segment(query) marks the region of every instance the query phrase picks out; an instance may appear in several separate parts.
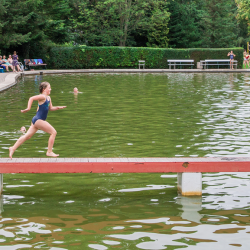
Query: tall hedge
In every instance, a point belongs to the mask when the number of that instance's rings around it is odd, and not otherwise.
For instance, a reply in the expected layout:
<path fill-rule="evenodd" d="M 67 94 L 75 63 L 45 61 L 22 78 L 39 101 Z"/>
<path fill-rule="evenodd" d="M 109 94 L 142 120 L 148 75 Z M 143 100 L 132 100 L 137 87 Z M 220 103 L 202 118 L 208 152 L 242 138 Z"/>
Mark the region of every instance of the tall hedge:
<path fill-rule="evenodd" d="M 126 47 L 98 47 L 76 46 L 71 47 L 55 47 L 51 48 L 47 56 L 46 61 L 49 68 L 58 69 L 87 69 L 108 68 L 112 69 L 127 68 L 138 68 L 138 60 L 146 60 L 146 68 L 153 69 L 165 69 L 169 68 L 167 61 L 169 59 L 194 59 L 195 67 L 200 60 L 211 59 L 230 59 L 227 55 L 232 49 L 236 55 L 235 59 L 238 60 L 238 68 L 242 68 L 243 58 L 243 48 L 238 47 L 236 48 L 223 48 L 213 49 L 203 48 L 181 49 L 146 48 Z"/>

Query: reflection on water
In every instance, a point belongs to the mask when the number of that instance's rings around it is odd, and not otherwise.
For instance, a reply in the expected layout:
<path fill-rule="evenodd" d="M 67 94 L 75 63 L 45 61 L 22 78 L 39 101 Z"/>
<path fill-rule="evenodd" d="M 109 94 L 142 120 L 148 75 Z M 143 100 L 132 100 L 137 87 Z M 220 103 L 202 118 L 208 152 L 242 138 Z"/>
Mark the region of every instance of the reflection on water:
<path fill-rule="evenodd" d="M 161 174 L 4 174 L 4 193 L 0 201 L 0 246 L 4 249 L 98 249 L 197 249 L 250 249 L 250 194 L 249 173 L 203 173 L 203 197 L 182 197 L 177 195 L 176 174 Z M 27 77 L 16 86 L 0 94 L 1 107 L 0 157 L 7 157 L 8 148 L 21 134 L 19 130 L 22 125 L 28 128 L 36 108 L 24 115 L 19 110 L 25 107 L 30 96 L 38 93 L 39 81 L 51 81 L 53 105 L 67 105 L 67 109 L 61 112 L 50 112 L 48 120 L 58 131 L 55 148 L 64 157 L 150 157 L 248 155 L 249 147 L 249 104 L 250 76 L 242 74 L 110 74 L 103 75 L 89 74 L 87 75 L 66 75 Z M 15 157 L 44 157 L 46 151 L 48 135 L 40 131 L 29 141 L 17 150 Z M 74 86 L 83 93 L 76 95 L 72 94 Z"/>
<path fill-rule="evenodd" d="M 176 201 L 178 205 L 179 204 L 182 205 L 182 209 L 181 207 L 182 212 L 181 215 L 182 219 L 195 222 L 199 224 L 202 217 L 202 216 L 199 212 L 202 208 L 202 197 L 191 197 L 179 196 Z"/>
<path fill-rule="evenodd" d="M 231 175 L 222 173 L 212 174 L 204 174 L 203 197 L 179 197 L 175 186 L 176 180 L 176 175 L 142 174 L 99 174 L 87 175 L 73 174 L 66 176 L 62 174 L 49 174 L 45 175 L 33 174 L 26 175 L 22 174 L 6 175 L 3 200 L 4 208 L 1 213 L 0 226 L 0 246 L 8 246 L 12 249 L 28 249 L 32 248 L 59 249 L 112 249 L 118 246 L 122 249 L 168 249 L 172 247 L 179 248 L 184 247 L 188 249 L 233 249 L 237 247 L 248 250 L 250 242 L 249 238 L 250 228 L 250 201 L 249 186 L 242 190 L 242 185 L 248 178 L 248 174 L 235 174 Z M 148 182 L 153 183 L 150 189 L 145 188 Z M 163 183 L 169 184 L 164 187 Z"/>

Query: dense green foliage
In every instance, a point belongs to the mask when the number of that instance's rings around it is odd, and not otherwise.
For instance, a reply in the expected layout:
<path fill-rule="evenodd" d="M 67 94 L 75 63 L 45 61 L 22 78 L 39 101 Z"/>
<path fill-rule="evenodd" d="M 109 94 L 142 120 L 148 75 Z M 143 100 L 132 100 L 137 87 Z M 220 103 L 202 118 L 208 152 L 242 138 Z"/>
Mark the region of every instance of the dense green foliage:
<path fill-rule="evenodd" d="M 10 0 L 7 1 L 3 0 L 0 3 L 0 39 L 0 47 L 3 53 L 12 53 L 15 49 L 23 58 L 29 58 L 30 55 L 37 55 L 37 57 L 42 57 L 47 51 L 48 45 L 53 42 L 60 43 L 69 41 L 68 32 L 70 26 L 66 26 L 67 20 L 66 16 L 70 14 L 69 4 L 69 0 L 59 0 L 55 1 L 49 0 L 22 0 L 18 1 Z"/>
<path fill-rule="evenodd" d="M 58 69 L 68 69 L 101 68 L 138 68 L 138 60 L 146 60 L 146 68 L 154 69 L 155 68 L 163 69 L 169 67 L 167 61 L 169 59 L 195 59 L 195 64 L 201 60 L 208 59 L 228 59 L 227 53 L 232 49 L 206 49 L 202 48 L 192 49 L 175 49 L 153 48 L 118 47 L 93 47 L 75 46 L 73 47 L 58 47 L 52 48 L 48 57 L 47 62 L 51 68 Z M 243 48 L 232 48 L 238 61 L 238 65 L 242 65 L 242 58 Z"/>
<path fill-rule="evenodd" d="M 248 26 L 248 32 L 250 32 L 250 1 L 248 0 L 235 0 L 238 8 L 237 15 L 238 15 L 237 17 L 240 21 L 244 21 L 247 22 Z"/>
<path fill-rule="evenodd" d="M 91 46 L 105 46 L 109 45 L 130 46 L 136 45 L 136 36 L 146 38 L 149 46 L 167 47 L 168 22 L 170 14 L 167 9 L 168 2 L 164 0 L 125 0 L 114 0 L 102 1 L 98 1 L 79 1 L 78 5 L 74 4 L 74 16 L 72 17 L 73 29 L 74 27 L 73 33 L 75 38 L 75 42 L 80 43 L 86 43 Z"/>
<path fill-rule="evenodd" d="M 0 49 L 3 54 L 13 53 L 15 49 L 20 58 L 44 58 L 50 49 L 59 45 L 68 46 L 77 46 L 81 45 L 94 46 L 144 47 L 161 48 L 215 48 L 246 47 L 246 43 L 249 39 L 250 15 L 249 0 L 192 0 L 188 1 L 178 0 L 56 0 L 7 0 L 0 0 Z"/>
<path fill-rule="evenodd" d="M 170 30 L 169 35 L 169 46 L 175 48 L 190 48 L 201 47 L 202 45 L 200 31 L 201 33 L 201 22 L 200 22 L 202 15 L 202 10 L 198 7 L 197 3 L 192 1 L 184 4 L 184 3 L 177 1 L 171 1 L 169 8 L 170 13 L 171 13 L 169 25 Z"/>
<path fill-rule="evenodd" d="M 206 10 L 203 15 L 201 21 L 203 28 L 203 35 L 201 39 L 202 43 L 205 47 L 215 48 L 222 47 L 227 47 L 237 40 L 238 31 L 237 30 L 237 23 L 235 18 L 235 14 L 236 8 L 235 3 L 231 0 L 206 0 L 204 4 Z"/>

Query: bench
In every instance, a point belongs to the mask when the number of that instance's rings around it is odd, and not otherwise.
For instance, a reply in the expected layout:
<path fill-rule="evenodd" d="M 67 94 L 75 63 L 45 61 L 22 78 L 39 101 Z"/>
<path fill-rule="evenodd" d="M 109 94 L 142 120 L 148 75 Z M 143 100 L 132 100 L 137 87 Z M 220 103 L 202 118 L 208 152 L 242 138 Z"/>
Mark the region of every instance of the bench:
<path fill-rule="evenodd" d="M 141 67 L 140 66 L 143 66 L 143 69 L 145 69 L 145 60 L 139 60 L 138 63 L 139 61 L 139 70 Z"/>
<path fill-rule="evenodd" d="M 42 59 L 24 59 L 24 65 L 25 69 L 31 70 L 30 69 L 32 68 L 30 67 L 45 66 L 46 70 L 47 68 L 47 64 L 44 63 Z"/>
<path fill-rule="evenodd" d="M 180 66 L 181 69 L 182 67 L 183 66 L 191 66 L 191 68 L 193 68 L 194 62 L 194 60 L 192 59 L 188 60 L 180 59 L 182 60 L 178 59 L 170 59 L 172 60 L 167 60 L 167 61 L 169 64 L 169 68 L 170 70 L 173 65 L 175 70 L 176 68 L 176 66 Z"/>
<path fill-rule="evenodd" d="M 228 66 L 229 69 L 230 67 L 230 59 L 205 59 L 207 60 L 200 61 L 200 66 L 205 69 L 208 69 L 209 66 L 217 66 L 219 68 L 221 66 Z M 233 67 L 236 68 L 237 68 L 237 60 L 234 60 L 233 63 Z"/>

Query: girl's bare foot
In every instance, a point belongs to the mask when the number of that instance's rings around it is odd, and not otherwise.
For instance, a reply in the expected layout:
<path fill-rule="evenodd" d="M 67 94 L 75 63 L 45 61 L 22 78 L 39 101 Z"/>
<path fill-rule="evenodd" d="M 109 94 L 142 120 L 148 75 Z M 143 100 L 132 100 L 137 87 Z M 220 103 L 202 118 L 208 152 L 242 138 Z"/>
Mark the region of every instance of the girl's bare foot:
<path fill-rule="evenodd" d="M 13 147 L 10 147 L 9 150 L 9 156 L 12 160 L 12 156 L 14 152 Z"/>
<path fill-rule="evenodd" d="M 58 154 L 56 154 L 52 152 L 48 153 L 50 152 L 47 152 L 46 155 L 52 157 L 56 157 L 60 155 Z"/>

